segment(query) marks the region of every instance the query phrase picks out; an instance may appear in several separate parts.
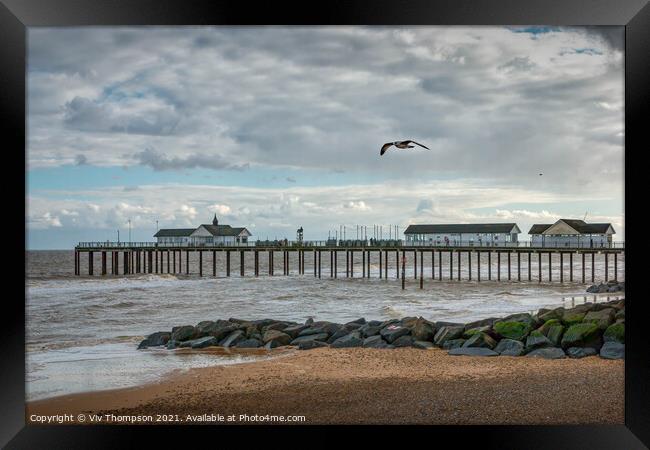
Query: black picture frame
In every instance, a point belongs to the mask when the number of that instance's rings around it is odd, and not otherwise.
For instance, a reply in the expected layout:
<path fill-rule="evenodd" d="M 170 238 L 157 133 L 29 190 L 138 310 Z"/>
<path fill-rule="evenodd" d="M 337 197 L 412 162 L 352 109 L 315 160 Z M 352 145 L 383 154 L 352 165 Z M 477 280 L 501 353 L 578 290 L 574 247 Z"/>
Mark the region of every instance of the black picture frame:
<path fill-rule="evenodd" d="M 647 333 L 647 301 L 641 292 L 643 233 L 641 229 L 644 202 L 634 203 L 635 192 L 648 192 L 642 184 L 646 177 L 641 157 L 650 147 L 646 126 L 650 102 L 650 7 L 646 0 L 611 1 L 607 0 L 484 0 L 430 1 L 344 0 L 292 3 L 236 1 L 124 0 L 1 0 L 0 5 L 0 125 L 4 131 L 4 156 L 11 156 L 4 174 L 20 174 L 19 165 L 25 169 L 26 28 L 47 26 L 120 25 L 255 25 L 259 24 L 308 25 L 624 25 L 625 30 L 625 188 L 627 324 L 625 374 L 625 426 L 554 426 L 424 427 L 370 427 L 378 446 L 396 431 L 411 432 L 410 439 L 436 439 L 431 443 L 440 443 L 442 434 L 460 448 L 469 442 L 482 447 L 517 448 L 608 448 L 635 449 L 650 445 L 650 344 Z M 178 427 L 25 426 L 25 306 L 19 296 L 25 288 L 3 298 L 1 386 L 0 408 L 3 412 L 0 424 L 0 445 L 10 448 L 73 448 L 133 446 L 133 435 L 145 433 L 147 439 L 159 439 L 169 444 L 184 431 Z M 5 280 L 17 286 L 20 270 L 16 255 L 25 254 L 17 238 L 6 244 L 5 260 L 10 262 Z M 242 427 L 188 427 L 192 433 L 211 438 L 214 433 L 244 435 L 251 429 Z M 5 217 L 26 217 L 25 201 L 11 187 L 19 184 L 8 182 L 10 208 Z M 294 429 L 313 439 L 318 435 L 328 436 L 329 428 L 307 427 Z M 283 434 L 290 430 L 286 427 L 257 427 L 256 432 Z"/>

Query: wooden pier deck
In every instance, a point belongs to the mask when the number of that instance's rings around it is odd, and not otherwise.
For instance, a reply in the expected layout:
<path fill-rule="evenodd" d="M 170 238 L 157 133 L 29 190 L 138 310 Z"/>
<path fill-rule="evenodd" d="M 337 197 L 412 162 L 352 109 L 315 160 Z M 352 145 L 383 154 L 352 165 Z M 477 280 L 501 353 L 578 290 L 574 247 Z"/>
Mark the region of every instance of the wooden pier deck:
<path fill-rule="evenodd" d="M 483 247 L 467 246 L 452 247 L 395 245 L 391 246 L 356 246 L 296 244 L 278 245 L 261 245 L 253 243 L 232 246 L 184 245 L 158 245 L 154 243 L 110 243 L 91 242 L 81 243 L 75 247 L 74 275 L 81 275 L 81 255 L 86 253 L 88 275 L 95 275 L 95 253 L 101 253 L 101 266 L 99 274 L 108 275 L 107 259 L 110 254 L 110 274 L 115 275 L 142 274 L 181 274 L 190 275 L 190 255 L 198 255 L 198 276 L 204 276 L 204 255 L 211 260 L 212 276 L 217 277 L 217 253 L 225 256 L 225 276 L 230 277 L 232 257 L 239 255 L 239 276 L 245 276 L 246 254 L 253 254 L 253 276 L 260 276 L 261 254 L 268 259 L 268 276 L 274 276 L 276 265 L 275 258 L 279 253 L 282 260 L 282 275 L 290 275 L 292 259 L 299 275 L 306 275 L 305 263 L 308 259 L 312 262 L 313 276 L 319 278 L 323 276 L 322 266 L 323 256 L 329 259 L 329 276 L 334 279 L 339 277 L 338 264 L 341 254 L 345 254 L 345 278 L 355 278 L 355 256 L 361 255 L 361 278 L 371 278 L 371 256 L 375 256 L 379 267 L 373 276 L 389 279 L 389 267 L 395 270 L 395 277 L 405 286 L 407 259 L 409 264 L 413 264 L 413 277 L 423 289 L 425 260 L 425 255 L 431 267 L 430 280 L 481 280 L 535 281 L 542 282 L 545 274 L 549 282 L 595 281 L 595 267 L 597 258 L 604 262 L 604 281 L 619 280 L 618 256 L 625 253 L 624 245 L 599 248 L 542 247 L 519 246 Z M 553 280 L 552 255 L 559 255 L 559 280 Z M 467 256 L 465 277 L 461 278 L 463 255 Z M 537 273 L 533 275 L 531 262 L 537 259 Z M 487 278 L 481 268 L 481 263 L 487 263 Z M 496 256 L 496 274 L 492 274 L 493 260 Z M 447 265 L 443 267 L 443 254 L 448 254 Z M 576 261 L 578 272 L 575 277 Z"/>

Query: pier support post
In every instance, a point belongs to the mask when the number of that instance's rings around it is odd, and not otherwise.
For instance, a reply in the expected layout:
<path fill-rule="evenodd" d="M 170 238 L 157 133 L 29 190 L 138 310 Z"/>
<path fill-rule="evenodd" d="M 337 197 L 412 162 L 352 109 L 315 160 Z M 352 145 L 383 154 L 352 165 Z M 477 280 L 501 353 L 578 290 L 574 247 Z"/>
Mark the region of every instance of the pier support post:
<path fill-rule="evenodd" d="M 268 252 L 268 272 L 269 276 L 273 276 L 273 251 L 269 249 Z"/>
<path fill-rule="evenodd" d="M 125 251 L 123 253 L 123 274 L 125 275 L 129 273 L 129 266 L 128 253 L 129 252 Z"/>
<path fill-rule="evenodd" d="M 471 250 L 469 251 L 468 252 L 468 277 L 471 282 L 472 278 L 472 272 L 471 261 L 472 259 L 471 254 L 472 254 Z"/>
<path fill-rule="evenodd" d="M 538 282 L 541 283 L 542 281 L 542 256 L 541 252 L 538 252 Z"/>
<path fill-rule="evenodd" d="M 350 277 L 353 278 L 354 278 L 354 250 L 351 250 L 350 253 Z"/>
<path fill-rule="evenodd" d="M 402 251 L 402 257 L 401 274 L 402 272 L 401 279 L 401 285 L 403 291 L 405 288 L 405 261 L 406 263 L 405 255 L 405 251 Z"/>
<path fill-rule="evenodd" d="M 519 252 L 517 252 L 517 275 L 518 281 L 521 281 L 521 253 Z"/>
<path fill-rule="evenodd" d="M 507 256 L 508 264 L 508 281 L 511 281 L 511 251 L 509 251 L 507 252 L 508 258 Z"/>
<path fill-rule="evenodd" d="M 170 251 L 168 250 L 166 251 L 167 261 L 167 272 L 169 275 L 170 271 Z"/>
<path fill-rule="evenodd" d="M 614 258 L 614 280 L 617 281 L 618 281 L 617 272 L 618 274 L 617 267 L 617 257 L 618 253 L 615 253 L 613 254 Z"/>
<path fill-rule="evenodd" d="M 337 268 L 338 260 L 338 250 L 334 250 L 334 278 L 337 278 L 338 266 Z"/>
<path fill-rule="evenodd" d="M 317 277 L 317 250 L 314 249 L 313 254 L 313 272 L 314 277 Z"/>
<path fill-rule="evenodd" d="M 431 269 L 431 274 L 432 280 L 435 280 L 435 251 L 432 250 L 431 253 L 431 260 L 432 264 Z"/>
<path fill-rule="evenodd" d="M 364 250 L 362 250 L 362 278 L 365 278 L 366 276 L 366 251 Z"/>
<path fill-rule="evenodd" d="M 78 253 L 75 249 L 74 254 L 74 274 L 75 276 L 78 275 Z"/>
<path fill-rule="evenodd" d="M 450 250 L 449 253 L 449 277 L 450 281 L 453 281 L 453 250 Z"/>
<path fill-rule="evenodd" d="M 570 269 L 569 267 L 570 282 L 573 282 L 573 252 L 569 253 L 569 263 Z"/>
<path fill-rule="evenodd" d="M 383 263 L 382 252 L 383 251 L 379 250 L 379 277 L 381 280 L 383 273 L 382 275 L 383 269 Z M 386 259 L 386 265 L 388 261 Z"/>
<path fill-rule="evenodd" d="M 385 250 L 384 253 L 384 273 L 385 279 L 388 279 L 388 250 Z M 381 255 L 381 251 L 380 249 L 380 253 Z M 396 266 L 396 270 L 397 272 L 397 268 Z"/>
<path fill-rule="evenodd" d="M 330 251 L 330 278 L 333 278 L 334 276 L 334 253 L 331 249 Z"/>
<path fill-rule="evenodd" d="M 481 252 L 479 251 L 477 251 L 477 281 L 480 282 L 481 280 Z"/>
<path fill-rule="evenodd" d="M 155 273 L 158 274 L 158 258 L 159 254 L 158 250 L 154 250 L 155 256 Z"/>
<path fill-rule="evenodd" d="M 560 283 L 563 283 L 563 254 L 565 253 L 561 252 L 560 253 Z"/>
<path fill-rule="evenodd" d="M 488 252 L 488 280 L 491 281 L 491 275 L 492 273 L 491 268 L 491 256 L 492 252 L 490 249 Z"/>
<path fill-rule="evenodd" d="M 552 280 L 552 253 L 550 252 L 548 253 L 549 277 L 549 282 L 553 281 Z"/>
<path fill-rule="evenodd" d="M 595 254 L 593 251 L 591 254 L 591 278 L 592 284 L 595 280 Z"/>
<path fill-rule="evenodd" d="M 216 277 L 216 250 L 212 250 L 212 269 L 213 277 Z"/>
<path fill-rule="evenodd" d="M 203 274 L 202 268 L 203 270 L 203 260 L 202 256 L 203 252 L 202 250 L 199 250 L 199 276 L 202 277 L 202 272 Z"/>
<path fill-rule="evenodd" d="M 501 252 L 498 252 L 497 250 L 497 281 L 500 281 L 501 277 L 500 278 L 501 272 L 500 268 L 501 256 Z"/>
<path fill-rule="evenodd" d="M 605 282 L 609 281 L 608 280 L 608 274 L 609 270 L 608 263 L 609 263 L 608 258 L 609 254 L 608 252 L 604 252 L 605 262 Z"/>
<path fill-rule="evenodd" d="M 439 263 L 438 268 L 438 276 L 439 274 L 438 280 L 441 281 L 442 281 L 442 251 L 440 250 L 438 250 L 438 259 Z"/>
<path fill-rule="evenodd" d="M 528 281 L 531 281 L 531 261 L 532 253 L 530 252 L 528 252 L 528 256 L 527 260 L 528 266 Z"/>
<path fill-rule="evenodd" d="M 101 269 L 101 273 L 102 275 L 106 275 L 107 273 L 107 262 L 106 253 L 107 252 L 103 251 L 101 253 L 101 265 L 102 263 Z"/>
<path fill-rule="evenodd" d="M 186 274 L 189 275 L 189 250 L 186 250 Z"/>
<path fill-rule="evenodd" d="M 424 251 L 420 250 L 420 289 L 423 289 L 423 252 Z"/>
<path fill-rule="evenodd" d="M 582 256 L 581 274 L 582 276 L 582 283 L 585 284 L 585 279 L 586 281 L 585 274 L 585 253 L 583 252 L 581 256 Z"/>
<path fill-rule="evenodd" d="M 397 250 L 395 251 L 396 261 L 396 278 L 399 279 L 400 277 L 400 272 L 399 267 L 400 269 L 399 258 L 399 250 Z"/>
<path fill-rule="evenodd" d="M 243 277 L 245 276 L 245 259 L 244 250 L 240 250 L 240 276 Z"/>
<path fill-rule="evenodd" d="M 320 280 L 321 276 L 321 265 L 322 261 L 321 254 L 321 250 L 318 250 L 318 277 Z"/>
<path fill-rule="evenodd" d="M 93 275 L 93 253 L 94 252 L 90 251 L 88 253 L 88 259 L 89 263 L 88 264 L 89 271 L 89 275 Z"/>
<path fill-rule="evenodd" d="M 350 277 L 349 276 L 349 250 L 347 250 L 345 251 L 346 259 L 346 278 Z"/>
<path fill-rule="evenodd" d="M 461 252 L 459 249 L 457 252 L 458 261 L 457 276 L 458 281 L 462 280 L 461 279 Z"/>
<path fill-rule="evenodd" d="M 178 253 L 178 262 L 179 264 L 178 273 L 182 273 L 182 250 L 179 250 Z"/>
<path fill-rule="evenodd" d="M 417 274 L 418 270 L 417 265 L 417 252 L 418 251 L 414 250 L 414 279 L 418 280 L 417 279 Z"/>

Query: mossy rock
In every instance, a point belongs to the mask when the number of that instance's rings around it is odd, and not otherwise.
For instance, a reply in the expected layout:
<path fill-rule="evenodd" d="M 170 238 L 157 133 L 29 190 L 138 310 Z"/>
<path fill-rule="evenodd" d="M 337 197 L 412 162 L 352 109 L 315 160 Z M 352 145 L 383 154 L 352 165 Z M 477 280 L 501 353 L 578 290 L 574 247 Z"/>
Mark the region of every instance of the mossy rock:
<path fill-rule="evenodd" d="M 464 342 L 463 347 L 467 348 L 472 347 L 480 347 L 492 349 L 497 345 L 497 342 L 487 334 L 482 332 L 478 332 L 473 335 L 468 339 Z"/>
<path fill-rule="evenodd" d="M 600 330 L 606 330 L 615 320 L 615 310 L 612 308 L 607 308 L 597 311 L 591 311 L 586 314 L 582 322 L 589 323 L 594 323 L 599 326 Z"/>
<path fill-rule="evenodd" d="M 564 307 L 560 307 L 552 310 L 543 310 L 543 313 L 541 308 L 538 314 L 538 319 L 543 322 L 547 322 L 550 320 L 561 320 L 563 316 L 565 309 Z"/>
<path fill-rule="evenodd" d="M 557 325 L 561 325 L 561 321 L 558 319 L 551 319 L 546 321 L 543 325 L 538 328 L 537 330 L 545 336 L 547 335 L 550 328 Z"/>
<path fill-rule="evenodd" d="M 466 330 L 463 334 L 463 338 L 468 339 L 475 334 L 483 332 L 483 333 L 487 332 L 491 330 L 491 326 L 482 326 L 478 327 Z"/>
<path fill-rule="evenodd" d="M 559 346 L 564 332 L 564 328 L 565 327 L 560 324 L 559 325 L 555 325 L 550 327 L 546 335 L 547 338 L 552 342 L 554 346 Z"/>
<path fill-rule="evenodd" d="M 543 334 L 537 330 L 533 330 L 529 335 L 526 340 L 525 350 L 528 352 L 538 348 L 551 347 L 553 346 L 552 342 Z"/>
<path fill-rule="evenodd" d="M 605 342 L 618 342 L 624 344 L 625 342 L 625 323 L 616 323 L 609 326 L 605 331 L 603 337 Z"/>
<path fill-rule="evenodd" d="M 585 312 L 566 311 L 562 317 L 562 321 L 567 327 L 571 327 L 573 325 L 578 324 L 582 322 L 586 314 Z"/>
<path fill-rule="evenodd" d="M 596 324 L 590 323 L 581 323 L 570 326 L 566 331 L 561 341 L 562 348 L 577 347 L 588 347 L 599 348 L 601 344 L 601 334 L 602 332 Z"/>
<path fill-rule="evenodd" d="M 530 333 L 531 329 L 530 325 L 526 323 L 517 321 L 506 321 L 502 322 L 498 322 L 494 324 L 494 330 L 500 337 L 518 340 L 522 341 Z"/>

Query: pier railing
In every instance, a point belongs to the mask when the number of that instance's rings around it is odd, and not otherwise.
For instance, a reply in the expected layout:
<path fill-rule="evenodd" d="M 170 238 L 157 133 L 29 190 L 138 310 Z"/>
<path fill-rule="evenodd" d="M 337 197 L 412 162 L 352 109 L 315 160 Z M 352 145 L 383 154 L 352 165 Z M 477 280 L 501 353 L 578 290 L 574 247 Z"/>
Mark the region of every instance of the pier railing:
<path fill-rule="evenodd" d="M 133 242 L 96 241 L 92 242 L 79 242 L 77 248 L 99 249 L 106 248 L 156 248 L 173 249 L 196 248 L 216 249 L 221 248 L 253 248 L 257 247 L 300 248 L 317 248 L 321 247 L 330 248 L 334 247 L 349 248 L 381 247 L 392 248 L 398 247 L 439 248 L 466 248 L 470 247 L 481 248 L 542 248 L 559 249 L 563 248 L 572 249 L 590 248 L 599 249 L 625 249 L 625 242 L 599 243 L 582 242 L 562 243 L 548 243 L 534 244 L 529 241 L 507 242 L 450 241 L 441 243 L 429 241 L 391 240 L 332 240 L 299 241 L 279 240 L 260 240 L 248 242 L 230 243 L 189 242 L 181 243 Z"/>

